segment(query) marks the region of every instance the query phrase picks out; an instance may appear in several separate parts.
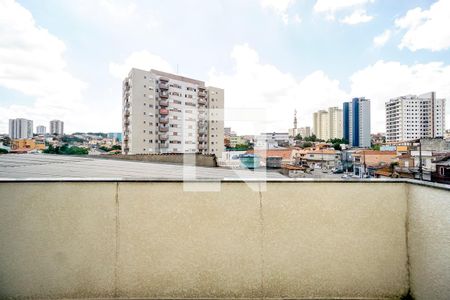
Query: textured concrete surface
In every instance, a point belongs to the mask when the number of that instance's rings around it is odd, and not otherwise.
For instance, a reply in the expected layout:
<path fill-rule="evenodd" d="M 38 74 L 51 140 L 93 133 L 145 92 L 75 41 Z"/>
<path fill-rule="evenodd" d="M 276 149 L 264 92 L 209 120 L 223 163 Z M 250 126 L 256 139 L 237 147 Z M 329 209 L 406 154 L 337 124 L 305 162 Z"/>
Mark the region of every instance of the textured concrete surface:
<path fill-rule="evenodd" d="M 360 184 L 324 183 L 307 183 L 299 185 L 294 183 L 269 183 L 267 192 L 262 193 L 262 205 L 264 225 L 264 291 L 266 297 L 286 297 L 290 298 L 303 297 L 398 297 L 408 291 L 406 235 L 406 188 L 404 184 Z"/>
<path fill-rule="evenodd" d="M 33 183 L 26 184 L 0 183 L 0 299 L 7 297 L 34 297 L 38 298 L 55 297 L 89 297 L 112 296 L 114 292 L 115 242 L 115 205 L 116 183 L 63 183 L 55 184 Z"/>
<path fill-rule="evenodd" d="M 408 281 L 406 244 L 407 189 L 404 183 L 284 183 L 268 182 L 265 191 L 262 184 L 254 183 L 249 187 L 245 183 L 225 182 L 220 185 L 221 192 L 186 191 L 182 182 L 124 182 L 114 183 L 74 182 L 8 183 L 2 182 L 0 189 L 0 297 L 50 297 L 83 298 L 87 297 L 216 298 L 237 298 L 286 297 L 292 298 L 337 297 L 390 298 L 403 296 L 409 288 Z M 197 183 L 197 188 L 204 190 L 216 190 L 215 183 Z M 433 187 L 415 191 L 409 189 L 409 195 L 416 192 L 423 196 L 434 193 Z M 444 270 L 436 265 L 435 272 Z"/>
<path fill-rule="evenodd" d="M 450 192 L 445 190 L 431 189 L 425 187 L 409 185 L 409 220 L 408 224 L 409 230 L 408 238 L 409 246 L 409 257 L 411 277 L 411 290 L 415 299 L 434 299 L 439 300 L 450 299 Z"/>

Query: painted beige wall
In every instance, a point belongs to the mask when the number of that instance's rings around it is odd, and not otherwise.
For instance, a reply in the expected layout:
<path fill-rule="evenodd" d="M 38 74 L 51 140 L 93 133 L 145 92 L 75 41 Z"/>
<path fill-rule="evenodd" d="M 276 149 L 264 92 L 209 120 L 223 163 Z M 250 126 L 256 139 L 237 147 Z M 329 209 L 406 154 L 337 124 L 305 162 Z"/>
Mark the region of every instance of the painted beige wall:
<path fill-rule="evenodd" d="M 394 297 L 404 295 L 409 287 L 408 281 L 406 239 L 407 188 L 405 183 L 269 183 L 265 186 L 256 183 L 250 188 L 244 183 L 221 183 L 221 192 L 185 192 L 182 183 L 133 182 L 107 183 L 55 183 L 0 183 L 0 297 L 112 297 L 250 297 Z M 213 183 L 197 183 L 203 189 L 211 189 Z"/>
<path fill-rule="evenodd" d="M 409 232 L 408 236 L 409 246 L 409 258 L 411 273 L 411 290 L 415 299 L 432 299 L 439 300 L 450 299 L 450 192 L 445 190 L 433 189 L 421 186 L 409 185 Z"/>

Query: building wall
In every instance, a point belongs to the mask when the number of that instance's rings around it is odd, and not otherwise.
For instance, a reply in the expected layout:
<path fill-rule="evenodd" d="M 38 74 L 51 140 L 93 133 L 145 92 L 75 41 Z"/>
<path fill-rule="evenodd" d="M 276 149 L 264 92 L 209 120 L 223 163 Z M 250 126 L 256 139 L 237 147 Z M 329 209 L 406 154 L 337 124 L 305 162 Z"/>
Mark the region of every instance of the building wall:
<path fill-rule="evenodd" d="M 440 300 L 449 299 L 450 291 L 450 208 L 450 192 L 442 190 L 429 188 L 421 186 L 410 185 L 408 205 L 409 217 L 408 222 L 409 234 L 408 232 L 411 291 L 415 299 L 433 299 Z"/>
<path fill-rule="evenodd" d="M 155 70 L 147 71 L 132 69 L 123 83 L 123 154 L 163 153 L 192 153 L 215 154 L 220 156 L 223 149 L 223 123 L 224 89 L 203 86 L 205 82 Z M 163 124 L 162 118 L 168 119 L 168 124 Z M 161 87 L 167 80 L 167 89 Z M 162 109 L 168 111 L 168 115 L 163 115 Z M 200 98 L 200 93 L 206 96 Z M 167 98 L 161 94 L 168 94 Z"/>
<path fill-rule="evenodd" d="M 54 120 L 50 121 L 50 127 L 49 125 L 50 130 L 50 134 L 63 135 L 64 133 L 64 122 L 59 120 Z"/>
<path fill-rule="evenodd" d="M 445 99 L 437 99 L 435 92 L 419 95 L 421 96 L 409 95 L 392 99 L 386 103 L 386 120 L 387 142 L 395 142 L 413 140 L 421 138 L 428 138 L 443 137 L 445 128 Z"/>
<path fill-rule="evenodd" d="M 15 297 L 65 298 L 112 297 L 187 298 L 312 298 L 316 297 L 369 298 L 393 298 L 403 296 L 408 290 L 407 251 L 406 244 L 407 186 L 402 183 L 348 183 L 274 182 L 265 184 L 229 182 L 219 183 L 144 182 L 60 182 L 16 183 L 0 183 L 0 245 L 0 298 Z M 442 273 L 449 264 L 433 269 Z M 428 189 L 416 191 L 427 198 Z M 430 249 L 431 253 L 445 251 Z M 219 187 L 222 192 L 214 192 Z"/>
<path fill-rule="evenodd" d="M 32 138 L 33 136 L 33 122 L 32 120 L 22 119 L 23 118 L 20 118 L 16 119 L 10 119 L 9 122 L 9 135 L 11 139 L 23 139 Z"/>

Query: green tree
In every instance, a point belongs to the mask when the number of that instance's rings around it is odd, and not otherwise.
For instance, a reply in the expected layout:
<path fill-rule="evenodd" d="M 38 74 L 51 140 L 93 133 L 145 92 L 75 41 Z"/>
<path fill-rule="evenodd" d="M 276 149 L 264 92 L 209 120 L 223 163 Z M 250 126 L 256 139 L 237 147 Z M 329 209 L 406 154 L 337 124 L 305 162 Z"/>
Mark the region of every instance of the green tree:
<path fill-rule="evenodd" d="M 7 154 L 8 152 L 9 151 L 3 148 L 0 148 L 0 154 Z"/>
<path fill-rule="evenodd" d="M 299 134 L 297 134 L 294 138 L 294 140 L 302 140 L 303 139 L 301 135 Z"/>
<path fill-rule="evenodd" d="M 312 135 L 308 137 L 305 137 L 304 140 L 308 142 L 314 142 L 318 141 L 318 140 L 315 134 Z"/>

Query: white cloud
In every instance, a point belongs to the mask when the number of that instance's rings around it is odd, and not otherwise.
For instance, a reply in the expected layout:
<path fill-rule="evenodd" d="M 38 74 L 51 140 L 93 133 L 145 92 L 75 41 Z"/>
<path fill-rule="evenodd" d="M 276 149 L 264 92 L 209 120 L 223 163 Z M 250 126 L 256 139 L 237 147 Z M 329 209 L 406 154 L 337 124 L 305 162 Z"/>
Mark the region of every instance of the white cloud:
<path fill-rule="evenodd" d="M 352 14 L 347 16 L 340 20 L 340 22 L 345 24 L 352 25 L 358 24 L 361 23 L 365 23 L 370 22 L 373 18 L 373 16 L 367 15 L 366 11 L 364 10 L 355 10 Z"/>
<path fill-rule="evenodd" d="M 314 6 L 314 11 L 320 13 L 329 13 L 333 14 L 338 11 L 347 9 L 352 8 L 357 6 L 361 6 L 370 2 L 374 2 L 374 0 L 317 0 Z"/>
<path fill-rule="evenodd" d="M 406 47 L 412 51 L 423 49 L 434 51 L 444 50 L 450 48 L 450 0 L 440 0 L 431 5 L 428 10 L 423 10 L 419 7 L 408 11 L 405 16 L 395 20 L 395 23 L 398 28 L 406 30 L 406 31 L 399 46 L 401 49 Z"/>
<path fill-rule="evenodd" d="M 405 65 L 394 61 L 389 62 L 379 61 L 352 74 L 349 79 L 350 83 L 350 90 L 346 91 L 340 87 L 340 82 L 331 78 L 323 71 L 318 70 L 301 79 L 296 78 L 291 74 L 282 71 L 273 65 L 261 62 L 258 52 L 246 45 L 236 45 L 231 54 L 235 70 L 229 75 L 212 70 L 209 75 L 208 84 L 225 88 L 226 105 L 225 116 L 227 126 L 231 126 L 240 133 L 249 133 L 249 124 L 232 120 L 231 108 L 248 109 L 265 109 L 267 122 L 262 122 L 255 124 L 259 131 L 264 131 L 264 129 L 285 131 L 292 126 L 292 118 L 293 110 L 298 109 L 299 126 L 312 126 L 312 112 L 334 106 L 341 107 L 343 102 L 352 98 L 364 96 L 371 99 L 372 132 L 385 132 L 385 102 L 392 98 L 408 94 L 421 94 L 431 91 L 436 91 L 439 97 L 450 99 L 450 66 L 440 62 L 435 62 L 424 64 Z M 446 115 L 450 119 L 450 109 Z"/>
<path fill-rule="evenodd" d="M 111 62 L 109 65 L 109 70 L 111 74 L 115 77 L 119 79 L 124 79 L 132 68 L 136 68 L 140 69 L 145 70 L 155 69 L 167 72 L 173 72 L 172 66 L 165 60 L 159 56 L 153 54 L 145 50 L 137 51 L 132 53 L 127 57 L 123 63 L 119 63 Z"/>
<path fill-rule="evenodd" d="M 297 0 L 260 0 L 260 3 L 263 8 L 272 10 L 276 14 L 279 16 L 284 24 L 287 25 L 290 23 L 297 23 L 297 24 L 301 23 L 301 19 L 299 15 L 295 13 L 292 17 L 288 12 L 289 7 Z"/>
<path fill-rule="evenodd" d="M 394 97 L 410 94 L 422 94 L 431 91 L 436 91 L 438 97 L 443 98 L 450 99 L 450 65 L 445 65 L 441 62 L 435 62 L 424 64 L 404 65 L 398 62 L 392 62 L 379 61 L 374 64 L 354 73 L 350 78 L 351 84 L 351 94 L 354 96 L 365 96 L 371 100 L 372 120 L 372 132 L 385 131 L 385 102 Z M 447 119 L 450 117 L 450 113 L 448 110 Z"/>
<path fill-rule="evenodd" d="M 376 1 L 374 0 L 317 0 L 313 8 L 316 13 L 320 13 L 325 14 L 326 19 L 332 21 L 336 19 L 335 14 L 341 11 L 356 10 L 349 16 L 348 16 L 341 20 L 341 22 L 349 24 L 355 24 L 370 21 L 373 17 L 366 15 L 366 13 L 360 10 L 367 4 Z"/>
<path fill-rule="evenodd" d="M 262 63 L 257 52 L 246 44 L 234 46 L 231 55 L 234 65 L 234 72 L 230 74 L 219 73 L 212 69 L 209 75 L 208 84 L 224 88 L 226 96 L 226 108 L 225 113 L 226 123 L 242 133 L 248 132 L 249 124 L 238 122 L 230 122 L 230 109 L 236 108 L 243 109 L 266 109 L 267 123 L 263 122 L 255 124 L 259 131 L 264 131 L 264 129 L 287 131 L 292 125 L 292 117 L 294 109 L 299 110 L 299 125 L 303 126 L 312 124 L 312 113 L 322 107 L 335 106 L 340 104 L 342 100 L 347 98 L 347 94 L 340 89 L 338 81 L 330 79 L 323 71 L 316 71 L 301 80 L 296 79 L 293 75 L 283 72 L 273 65 Z"/>
<path fill-rule="evenodd" d="M 65 119 L 70 124 L 74 120 L 73 113 L 83 110 L 82 92 L 86 84 L 69 73 L 66 69 L 66 62 L 63 55 L 66 48 L 64 42 L 48 32 L 45 28 L 39 27 L 29 11 L 13 0 L 0 0 L 0 86 L 22 93 L 35 99 L 34 103 L 28 106 L 14 105 L 0 107 L 0 131 L 7 131 L 7 118 L 24 117 L 31 118 L 41 123 L 52 118 L 58 118 Z"/>
<path fill-rule="evenodd" d="M 388 29 L 379 35 L 374 37 L 373 42 L 375 47 L 381 47 L 385 45 L 389 40 L 390 39 L 392 34 L 391 30 Z"/>

